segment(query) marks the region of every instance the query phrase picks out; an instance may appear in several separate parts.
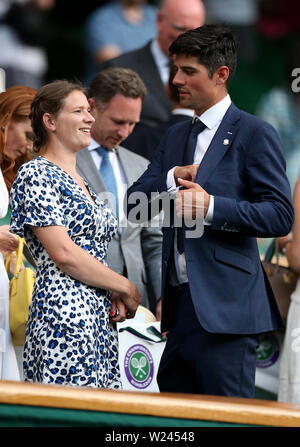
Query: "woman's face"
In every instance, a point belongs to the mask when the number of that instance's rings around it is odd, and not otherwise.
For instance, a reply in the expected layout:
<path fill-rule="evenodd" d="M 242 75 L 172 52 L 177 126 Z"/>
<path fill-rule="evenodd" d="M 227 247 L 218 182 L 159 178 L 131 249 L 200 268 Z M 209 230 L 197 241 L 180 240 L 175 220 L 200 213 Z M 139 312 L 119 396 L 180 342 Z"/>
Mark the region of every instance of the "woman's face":
<path fill-rule="evenodd" d="M 94 121 L 93 117 L 90 113 L 90 106 L 83 92 L 75 90 L 68 95 L 65 99 L 64 104 L 59 113 L 55 119 L 55 124 L 53 129 L 57 139 L 66 147 L 70 148 L 72 150 L 78 150 L 90 145 L 90 135 L 91 127 Z"/>
<path fill-rule="evenodd" d="M 5 152 L 9 157 L 10 159 L 14 161 L 18 158 L 26 154 L 26 152 L 32 150 L 33 134 L 29 118 L 25 118 L 24 120 L 20 121 L 11 120 L 8 125 L 7 132 L 6 144 L 5 148 Z"/>

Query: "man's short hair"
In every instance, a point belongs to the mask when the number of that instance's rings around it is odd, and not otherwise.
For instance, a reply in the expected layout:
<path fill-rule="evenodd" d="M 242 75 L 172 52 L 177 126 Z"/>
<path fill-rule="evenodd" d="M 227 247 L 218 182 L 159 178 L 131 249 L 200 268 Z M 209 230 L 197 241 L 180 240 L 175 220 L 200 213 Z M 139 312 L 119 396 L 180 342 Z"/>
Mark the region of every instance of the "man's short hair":
<path fill-rule="evenodd" d="M 110 67 L 99 72 L 93 79 L 88 90 L 88 97 L 94 99 L 99 106 L 105 106 L 116 94 L 120 94 L 126 97 L 135 99 L 140 98 L 143 100 L 147 92 L 145 85 L 139 75 L 131 69 L 118 67 Z"/>
<path fill-rule="evenodd" d="M 235 36 L 229 28 L 219 25 L 208 24 L 188 31 L 178 36 L 169 48 L 170 56 L 183 54 L 189 57 L 196 57 L 199 63 L 205 66 L 208 70 L 210 76 L 212 77 L 217 68 L 224 65 L 229 68 L 229 76 L 227 81 L 227 85 L 233 76 L 236 69 L 237 59 L 237 48 Z"/>

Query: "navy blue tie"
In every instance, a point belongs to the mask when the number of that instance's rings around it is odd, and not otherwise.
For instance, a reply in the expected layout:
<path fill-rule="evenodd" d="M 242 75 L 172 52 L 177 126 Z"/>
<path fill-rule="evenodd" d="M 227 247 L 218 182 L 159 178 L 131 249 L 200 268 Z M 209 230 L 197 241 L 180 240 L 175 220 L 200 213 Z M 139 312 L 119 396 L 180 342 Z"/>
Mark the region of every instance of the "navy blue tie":
<path fill-rule="evenodd" d="M 206 125 L 196 117 L 192 125 L 192 126 L 184 154 L 183 162 L 183 166 L 185 166 L 193 164 L 194 159 L 194 155 L 196 147 L 198 135 L 206 128 Z"/>
<path fill-rule="evenodd" d="M 118 193 L 116 181 L 112 166 L 109 157 L 109 150 L 106 149 L 101 146 L 100 146 L 96 148 L 96 149 L 99 154 L 102 158 L 102 159 L 99 171 L 101 175 L 107 190 L 114 195 L 115 201 L 116 211 L 116 215 L 118 219 Z"/>
<path fill-rule="evenodd" d="M 193 123 L 187 143 L 183 159 L 183 166 L 192 165 L 194 161 L 194 155 L 196 147 L 198 135 L 206 128 L 206 125 L 202 122 L 196 117 Z M 177 228 L 177 248 L 180 255 L 184 252 L 184 230 L 182 226 Z M 183 221 L 182 224 L 183 225 Z"/>

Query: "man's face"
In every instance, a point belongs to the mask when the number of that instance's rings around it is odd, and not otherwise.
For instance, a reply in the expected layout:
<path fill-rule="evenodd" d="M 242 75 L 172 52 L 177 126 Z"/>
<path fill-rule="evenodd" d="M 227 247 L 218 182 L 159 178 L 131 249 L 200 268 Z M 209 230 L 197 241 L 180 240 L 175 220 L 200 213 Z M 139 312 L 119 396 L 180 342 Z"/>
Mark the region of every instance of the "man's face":
<path fill-rule="evenodd" d="M 126 97 L 120 94 L 116 94 L 106 105 L 102 107 L 98 106 L 96 101 L 93 99 L 90 100 L 91 108 L 91 112 L 96 122 L 93 124 L 91 134 L 94 140 L 104 147 L 111 150 L 121 144 L 132 132 L 135 126 L 139 121 L 142 106 L 142 102 L 141 98 L 132 98 Z"/>
<path fill-rule="evenodd" d="M 158 35 L 157 37 L 159 45 L 162 51 L 168 56 L 171 43 L 182 33 L 203 25 L 205 20 L 205 12 L 203 4 L 198 0 L 167 0 L 164 8 L 157 13 L 157 25 Z"/>
<path fill-rule="evenodd" d="M 176 71 L 176 73 L 173 79 L 173 84 L 177 86 L 181 104 L 185 107 L 190 108 L 195 110 L 197 115 L 201 115 L 206 110 L 212 106 L 222 98 L 219 96 L 225 92 L 220 88 L 219 79 L 219 74 L 218 70 L 210 77 L 207 68 L 203 65 L 199 63 L 196 57 L 188 57 L 184 55 L 174 55 L 174 64 Z"/>

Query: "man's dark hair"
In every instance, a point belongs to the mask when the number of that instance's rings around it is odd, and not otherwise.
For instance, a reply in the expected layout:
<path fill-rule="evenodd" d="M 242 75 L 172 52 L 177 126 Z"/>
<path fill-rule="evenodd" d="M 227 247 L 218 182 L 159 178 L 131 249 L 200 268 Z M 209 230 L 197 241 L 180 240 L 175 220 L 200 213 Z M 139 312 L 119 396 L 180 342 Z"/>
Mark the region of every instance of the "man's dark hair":
<path fill-rule="evenodd" d="M 130 69 L 118 67 L 110 67 L 99 72 L 93 79 L 88 90 L 88 97 L 94 99 L 99 107 L 104 107 L 116 94 L 120 94 L 126 97 L 137 99 L 140 98 L 143 100 L 147 92 L 145 85 L 139 75 L 134 71 Z"/>
<path fill-rule="evenodd" d="M 235 72 L 237 61 L 237 49 L 235 36 L 229 28 L 218 25 L 209 24 L 211 25 L 204 25 L 193 30 L 190 30 L 178 36 L 169 48 L 170 56 L 175 55 L 183 54 L 189 57 L 196 57 L 198 61 L 208 69 L 209 76 L 212 77 L 217 68 L 224 65 L 229 68 L 229 76 L 227 82 L 228 85 Z"/>

